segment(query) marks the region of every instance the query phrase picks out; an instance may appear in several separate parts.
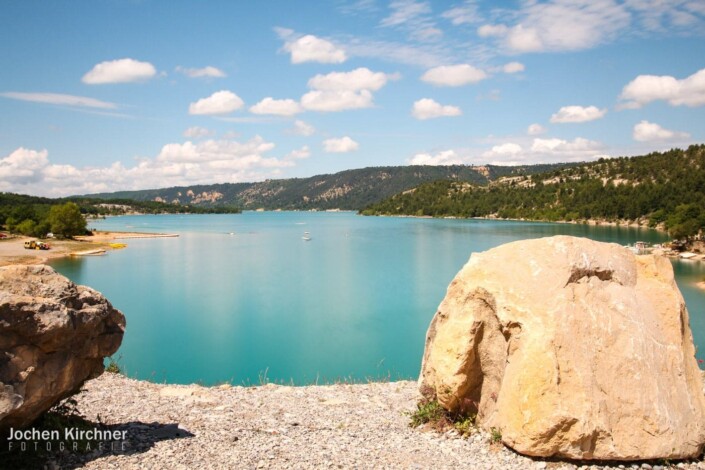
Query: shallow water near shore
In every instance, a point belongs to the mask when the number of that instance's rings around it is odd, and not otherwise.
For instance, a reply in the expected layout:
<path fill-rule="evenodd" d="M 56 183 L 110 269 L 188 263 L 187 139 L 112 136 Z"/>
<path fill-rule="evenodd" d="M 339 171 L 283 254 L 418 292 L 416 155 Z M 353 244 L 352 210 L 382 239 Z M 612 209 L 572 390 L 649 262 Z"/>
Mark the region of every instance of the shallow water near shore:
<path fill-rule="evenodd" d="M 565 234 L 624 244 L 641 240 L 656 243 L 667 239 L 663 233 L 635 228 L 502 221 L 364 217 L 351 213 L 247 212 L 236 215 L 187 215 L 127 216 L 89 222 L 89 226 L 100 230 L 178 233 L 178 238 L 128 240 L 128 248 L 99 257 L 61 259 L 51 263 L 55 269 L 76 282 L 99 290 L 127 316 L 127 330 L 120 350 L 115 356 L 128 376 L 160 382 L 257 384 L 264 381 L 303 384 L 348 380 L 416 378 L 420 368 L 426 329 L 451 280 L 473 253 L 515 240 Z M 705 293 L 693 285 L 705 277 L 705 263 L 674 261 L 675 276 L 688 305 L 696 346 L 705 347 Z"/>

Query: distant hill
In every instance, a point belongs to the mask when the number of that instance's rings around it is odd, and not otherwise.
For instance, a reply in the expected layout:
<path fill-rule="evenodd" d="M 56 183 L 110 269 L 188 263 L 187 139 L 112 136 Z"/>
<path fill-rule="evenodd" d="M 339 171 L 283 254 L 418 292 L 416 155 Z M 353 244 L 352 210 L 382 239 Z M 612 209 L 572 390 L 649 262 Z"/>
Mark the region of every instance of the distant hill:
<path fill-rule="evenodd" d="M 338 173 L 319 175 L 307 178 L 280 179 L 254 183 L 231 183 L 187 186 L 148 190 L 93 194 L 85 197 L 111 199 L 127 199 L 141 201 L 154 201 L 202 207 L 235 206 L 243 209 L 324 210 L 328 209 L 357 210 L 430 181 L 445 180 L 468 182 L 477 185 L 485 185 L 501 177 L 525 175 L 567 167 L 569 164 L 552 165 L 502 166 L 489 165 L 481 166 L 407 166 L 375 167 L 343 171 Z"/>
<path fill-rule="evenodd" d="M 653 226 L 664 225 L 674 238 L 692 236 L 705 229 L 705 145 L 694 145 L 685 150 L 675 149 L 661 153 L 652 153 L 644 156 L 607 159 L 525 176 L 505 175 L 485 186 L 459 181 L 437 181 L 423 184 L 412 190 L 402 192 L 381 202 L 369 205 L 361 212 L 366 215 L 408 215 L 507 218 L 558 221 L 574 221 L 596 219 L 612 221 L 629 221 L 642 220 Z"/>

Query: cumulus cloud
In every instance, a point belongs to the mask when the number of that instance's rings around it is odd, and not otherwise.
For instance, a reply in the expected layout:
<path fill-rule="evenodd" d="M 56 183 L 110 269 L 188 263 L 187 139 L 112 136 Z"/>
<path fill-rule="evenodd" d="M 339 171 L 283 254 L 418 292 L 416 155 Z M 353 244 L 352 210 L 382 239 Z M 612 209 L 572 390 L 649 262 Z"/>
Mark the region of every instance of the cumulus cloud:
<path fill-rule="evenodd" d="M 457 65 L 435 67 L 427 71 L 422 75 L 421 80 L 437 86 L 447 86 L 456 87 L 479 82 L 487 78 L 487 74 L 482 70 L 467 64 L 459 64 Z"/>
<path fill-rule="evenodd" d="M 581 106 L 566 106 L 559 109 L 559 111 L 551 116 L 550 121 L 552 123 L 581 123 L 596 120 L 602 118 L 607 113 L 607 109 L 599 109 L 594 106 L 583 107 Z"/>
<path fill-rule="evenodd" d="M 533 153 L 566 156 L 567 160 L 580 160 L 585 153 L 590 154 L 596 151 L 603 149 L 603 145 L 598 142 L 579 137 L 571 141 L 555 138 L 548 139 L 534 138 L 531 148 Z"/>
<path fill-rule="evenodd" d="M 312 90 L 301 97 L 301 106 L 307 110 L 330 112 L 366 108 L 373 106 L 373 96 L 372 92 L 381 89 L 389 80 L 398 79 L 398 74 L 387 74 L 380 72 L 373 72 L 366 68 L 359 68 L 349 72 L 334 72 L 324 75 L 317 75 L 309 80 L 308 85 Z"/>
<path fill-rule="evenodd" d="M 153 158 L 142 158 L 133 167 L 127 167 L 118 162 L 106 167 L 79 167 L 50 163 L 47 150 L 38 151 L 20 148 L 0 160 L 0 190 L 51 196 L 59 196 L 121 190 L 130 190 L 220 182 L 232 182 L 255 181 L 274 176 L 284 168 L 296 165 L 292 154 L 290 158 L 278 158 L 267 156 L 275 145 L 256 136 L 242 143 L 232 140 L 204 140 L 196 143 L 189 141 L 164 145 L 159 153 Z M 298 158 L 303 158 L 304 153 L 302 149 L 298 151 Z"/>
<path fill-rule="evenodd" d="M 304 109 L 308 110 L 324 112 L 333 112 L 354 109 L 368 108 L 373 106 L 373 98 L 372 93 L 367 90 L 361 90 L 360 92 L 348 91 L 328 91 L 312 90 L 301 97 L 301 104 Z"/>
<path fill-rule="evenodd" d="M 678 79 L 672 76 L 639 75 L 624 87 L 620 96 L 621 108 L 628 108 L 632 109 L 639 108 L 653 101 L 665 101 L 674 106 L 682 106 L 695 107 L 705 105 L 705 68 L 683 79 Z"/>
<path fill-rule="evenodd" d="M 463 159 L 453 150 L 444 150 L 435 154 L 425 153 L 419 153 L 415 155 L 409 160 L 409 164 L 414 165 L 433 165 L 437 166 L 450 165 L 459 165 L 464 164 Z"/>
<path fill-rule="evenodd" d="M 534 123 L 534 124 L 529 125 L 527 129 L 527 134 L 530 135 L 538 135 L 542 134 L 546 132 L 546 129 L 538 123 Z"/>
<path fill-rule="evenodd" d="M 233 92 L 226 90 L 222 90 L 212 94 L 211 96 L 199 100 L 189 105 L 189 114 L 196 115 L 214 115 L 227 114 L 242 108 L 244 104 L 243 100 Z"/>
<path fill-rule="evenodd" d="M 344 63 L 347 59 L 347 55 L 343 49 L 335 46 L 332 42 L 317 37 L 313 35 L 306 35 L 293 40 L 287 41 L 284 46 L 284 50 L 291 54 L 291 63 L 298 64 L 308 62 L 331 63 Z"/>
<path fill-rule="evenodd" d="M 505 73 L 510 74 L 521 72 L 525 70 L 525 66 L 522 63 L 514 61 L 516 62 L 511 62 L 506 64 L 502 67 L 502 71 Z"/>
<path fill-rule="evenodd" d="M 8 156 L 0 160 L 0 188 L 4 187 L 9 184 L 21 186 L 42 181 L 41 172 L 48 164 L 48 150 L 37 151 L 20 147 L 13 152 Z"/>
<path fill-rule="evenodd" d="M 657 124 L 643 120 L 633 127 L 633 136 L 634 140 L 641 142 L 667 141 L 690 138 L 690 133 L 675 131 L 666 129 Z"/>
<path fill-rule="evenodd" d="M 176 67 L 176 71 L 185 75 L 191 78 L 222 78 L 227 76 L 223 71 L 215 67 L 211 66 L 207 66 L 203 68 L 186 68 L 180 66 Z"/>
<path fill-rule="evenodd" d="M 82 77 L 82 82 L 88 84 L 99 84 L 124 83 L 142 81 L 148 80 L 156 75 L 156 69 L 151 63 L 139 61 L 129 58 L 115 60 L 102 62 L 96 65 Z"/>
<path fill-rule="evenodd" d="M 483 157 L 487 158 L 510 157 L 515 157 L 523 151 L 522 147 L 518 144 L 510 142 L 505 143 L 493 146 L 489 151 L 483 153 Z"/>
<path fill-rule="evenodd" d="M 308 81 L 308 86 L 314 90 L 335 91 L 345 90 L 350 91 L 366 90 L 376 91 L 382 88 L 389 80 L 398 78 L 398 75 L 375 72 L 363 67 L 347 72 L 334 72 L 324 75 L 319 74 L 315 76 Z"/>
<path fill-rule="evenodd" d="M 275 115 L 284 116 L 292 116 L 303 111 L 299 103 L 291 99 L 285 99 L 277 100 L 270 97 L 267 97 L 262 100 L 250 108 L 250 112 L 257 114 Z"/>
<path fill-rule="evenodd" d="M 284 160 L 290 160 L 305 159 L 310 157 L 311 153 L 309 147 L 306 145 L 299 149 L 291 151 L 291 152 L 285 155 Z"/>
<path fill-rule="evenodd" d="M 328 139 L 323 141 L 323 146 L 325 151 L 329 153 L 345 153 L 357 150 L 359 147 L 359 143 L 347 136 L 340 138 L 334 138 Z"/>
<path fill-rule="evenodd" d="M 441 117 L 447 117 L 458 116 L 462 114 L 461 108 L 450 105 L 442 105 L 432 99 L 425 98 L 414 102 L 412 110 L 412 116 L 420 120 L 424 120 Z"/>
<path fill-rule="evenodd" d="M 502 37 L 506 35 L 508 31 L 508 27 L 502 24 L 494 25 L 488 24 L 482 26 L 478 28 L 477 32 L 478 36 L 485 38 L 490 37 Z"/>
<path fill-rule="evenodd" d="M 312 136 L 315 132 L 315 127 L 301 120 L 297 120 L 294 123 L 294 127 L 290 131 L 290 132 L 297 135 L 306 136 Z"/>
<path fill-rule="evenodd" d="M 469 149 L 465 148 L 446 149 L 435 152 L 421 152 L 416 154 L 409 160 L 410 164 L 438 165 L 473 164 L 481 164 L 514 165 L 561 162 L 575 162 L 593 160 L 605 156 L 605 148 L 602 143 L 582 138 L 567 140 L 555 138 L 519 138 L 514 141 L 499 141 L 486 150 Z"/>
<path fill-rule="evenodd" d="M 49 93 L 34 93 L 12 92 L 3 92 L 0 96 L 17 100 L 34 102 L 68 106 L 75 107 L 105 109 L 116 109 L 117 105 L 113 103 L 103 101 L 87 97 L 63 94 Z"/>
<path fill-rule="evenodd" d="M 189 128 L 184 131 L 183 136 L 187 138 L 201 138 L 213 135 L 214 132 L 206 128 L 201 127 L 197 126 L 194 126 Z"/>

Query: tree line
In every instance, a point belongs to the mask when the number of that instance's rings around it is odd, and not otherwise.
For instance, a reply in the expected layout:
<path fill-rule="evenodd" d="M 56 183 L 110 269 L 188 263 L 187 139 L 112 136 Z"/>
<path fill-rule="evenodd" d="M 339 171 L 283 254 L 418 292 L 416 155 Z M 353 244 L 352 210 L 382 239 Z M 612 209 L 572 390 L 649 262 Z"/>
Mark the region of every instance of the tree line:
<path fill-rule="evenodd" d="M 86 217 L 93 216 L 122 215 L 128 213 L 156 214 L 171 213 L 241 213 L 240 209 L 228 206 L 212 207 L 196 207 L 150 201 L 138 201 L 119 199 L 110 200 L 85 198 L 71 198 L 55 199 L 8 193 L 0 193 L 0 224 L 12 233 L 43 238 L 50 232 L 59 237 L 68 238 L 87 233 Z"/>
<path fill-rule="evenodd" d="M 483 186 L 454 181 L 438 181 L 422 185 L 409 192 L 398 194 L 379 203 L 370 205 L 360 212 L 365 215 L 396 215 L 478 217 L 556 221 L 584 221 L 596 219 L 611 221 L 645 221 L 651 227 L 664 226 L 673 238 L 686 238 L 695 236 L 705 231 L 705 145 L 694 145 L 685 150 L 675 149 L 665 152 L 656 152 L 640 157 L 623 157 L 598 161 L 538 174 L 505 179 Z"/>

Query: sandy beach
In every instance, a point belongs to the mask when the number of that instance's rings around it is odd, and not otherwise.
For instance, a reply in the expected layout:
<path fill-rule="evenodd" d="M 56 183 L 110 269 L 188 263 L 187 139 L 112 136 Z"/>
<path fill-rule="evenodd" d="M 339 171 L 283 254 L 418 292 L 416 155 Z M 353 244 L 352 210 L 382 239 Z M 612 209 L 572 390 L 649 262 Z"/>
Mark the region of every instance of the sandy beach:
<path fill-rule="evenodd" d="M 92 236 L 80 236 L 72 240 L 61 240 L 53 239 L 45 241 L 51 246 L 51 250 L 31 250 L 23 248 L 25 242 L 36 238 L 20 236 L 0 240 L 0 266 L 15 264 L 43 264 L 52 259 L 98 250 L 111 250 L 116 248 L 110 245 L 118 241 L 140 238 L 150 238 L 179 237 L 175 234 L 128 232 L 105 232 L 95 231 Z"/>

